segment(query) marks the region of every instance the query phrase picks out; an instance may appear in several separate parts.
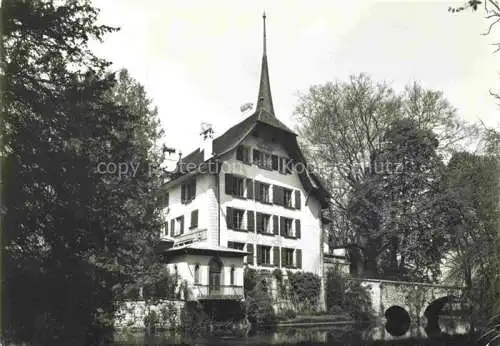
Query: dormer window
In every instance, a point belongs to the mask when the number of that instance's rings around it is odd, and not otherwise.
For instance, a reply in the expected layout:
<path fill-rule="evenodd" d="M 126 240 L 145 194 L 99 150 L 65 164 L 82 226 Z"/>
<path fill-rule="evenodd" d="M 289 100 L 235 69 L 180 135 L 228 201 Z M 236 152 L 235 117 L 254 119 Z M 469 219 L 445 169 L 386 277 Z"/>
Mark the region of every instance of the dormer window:
<path fill-rule="evenodd" d="M 250 163 L 250 148 L 246 147 L 247 146 L 239 145 L 236 151 L 236 159 L 239 161 L 241 161 L 248 164 Z"/>
<path fill-rule="evenodd" d="M 265 169 L 272 170 L 273 165 L 272 164 L 272 154 L 260 151 L 261 150 L 254 149 L 253 152 L 253 163 L 260 167 Z"/>

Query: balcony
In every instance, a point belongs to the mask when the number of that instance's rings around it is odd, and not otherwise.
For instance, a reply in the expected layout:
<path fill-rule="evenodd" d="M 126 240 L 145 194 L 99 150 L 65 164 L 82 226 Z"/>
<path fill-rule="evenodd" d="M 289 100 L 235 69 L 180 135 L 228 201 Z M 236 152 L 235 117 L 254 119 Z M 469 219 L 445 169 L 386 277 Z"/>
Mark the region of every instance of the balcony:
<path fill-rule="evenodd" d="M 222 285 L 218 286 L 217 288 L 211 287 L 208 285 L 195 284 L 193 288 L 195 299 L 200 300 L 240 300 L 244 299 L 244 286 Z"/>
<path fill-rule="evenodd" d="M 184 245 L 185 245 L 196 242 L 203 241 L 207 239 L 207 233 L 208 233 L 207 229 L 203 229 L 201 230 L 197 230 L 193 232 L 181 235 L 177 237 L 175 237 L 175 241 L 173 247 L 178 247 Z"/>

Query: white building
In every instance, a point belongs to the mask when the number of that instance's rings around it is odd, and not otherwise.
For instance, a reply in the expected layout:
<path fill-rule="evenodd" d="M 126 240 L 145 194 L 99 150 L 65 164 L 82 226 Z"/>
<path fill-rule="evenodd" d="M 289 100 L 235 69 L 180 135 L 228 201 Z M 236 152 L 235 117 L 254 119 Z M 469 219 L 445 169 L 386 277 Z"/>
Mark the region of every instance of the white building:
<path fill-rule="evenodd" d="M 311 272 L 323 278 L 323 244 L 322 209 L 327 207 L 329 194 L 314 174 L 308 171 L 305 159 L 297 143 L 297 135 L 275 117 L 270 87 L 264 33 L 264 50 L 257 106 L 252 114 L 215 139 L 207 131 L 199 148 L 180 160 L 174 178 L 166 184 L 168 195 L 167 219 L 162 236 L 165 241 L 173 240 L 173 245 L 164 252 L 170 271 L 178 273 L 185 282 L 193 299 L 243 298 L 243 274 L 245 265 L 261 270 L 278 268 Z"/>

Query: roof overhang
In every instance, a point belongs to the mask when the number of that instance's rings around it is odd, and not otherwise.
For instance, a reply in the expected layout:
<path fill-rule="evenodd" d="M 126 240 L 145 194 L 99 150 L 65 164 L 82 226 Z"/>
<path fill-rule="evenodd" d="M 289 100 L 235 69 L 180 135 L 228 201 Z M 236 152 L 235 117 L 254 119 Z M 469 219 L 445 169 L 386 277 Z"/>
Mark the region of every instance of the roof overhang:
<path fill-rule="evenodd" d="M 170 248 L 163 253 L 166 255 L 178 255 L 189 254 L 208 255 L 224 257 L 243 257 L 248 255 L 249 253 L 245 251 L 220 246 L 216 246 L 208 245 L 201 243 L 195 243 L 193 244 L 188 244 L 183 246 L 175 247 Z"/>

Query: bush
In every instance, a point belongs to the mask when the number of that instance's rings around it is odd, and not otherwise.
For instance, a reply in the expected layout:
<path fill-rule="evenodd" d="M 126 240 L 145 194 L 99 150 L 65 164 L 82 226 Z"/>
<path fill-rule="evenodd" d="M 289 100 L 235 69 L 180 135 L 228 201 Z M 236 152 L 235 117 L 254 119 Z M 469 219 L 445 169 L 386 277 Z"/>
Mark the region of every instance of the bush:
<path fill-rule="evenodd" d="M 158 323 L 159 323 L 159 319 L 157 313 L 153 310 L 151 310 L 145 315 L 144 320 L 144 324 L 146 328 L 147 329 L 153 331 L 155 330 Z"/>
<path fill-rule="evenodd" d="M 190 329 L 188 330 L 192 335 L 196 335 L 202 332 L 206 332 L 208 330 L 209 322 L 209 315 L 205 312 L 201 303 L 192 301 L 193 302 L 186 302 L 183 309 L 181 313 L 181 324 L 182 328 Z"/>
<path fill-rule="evenodd" d="M 332 268 L 327 274 L 326 293 L 326 300 L 327 308 L 330 313 L 337 313 L 344 312 L 350 314 L 355 321 L 360 322 L 366 322 L 372 319 L 374 314 L 372 307 L 371 297 L 367 288 L 363 287 L 359 281 L 347 280 L 341 272 Z"/>
<path fill-rule="evenodd" d="M 259 325 L 266 324 L 273 324 L 277 322 L 277 317 L 274 311 L 272 304 L 272 298 L 262 289 L 261 285 L 257 285 L 249 294 L 246 301 L 247 308 L 247 312 L 248 320 L 253 324 Z"/>
<path fill-rule="evenodd" d="M 257 283 L 257 273 L 255 269 L 247 267 L 245 267 L 244 272 L 244 293 L 246 298 L 250 292 L 253 291 Z"/>
<path fill-rule="evenodd" d="M 283 314 L 286 318 L 290 320 L 290 319 L 294 319 L 296 316 L 296 312 L 292 309 L 286 309 Z"/>
<path fill-rule="evenodd" d="M 312 273 L 304 272 L 300 272 L 294 273 L 288 270 L 287 274 L 289 282 L 291 297 L 297 302 L 303 303 L 307 310 L 314 310 L 318 303 L 321 287 L 321 279 L 316 275 Z"/>

